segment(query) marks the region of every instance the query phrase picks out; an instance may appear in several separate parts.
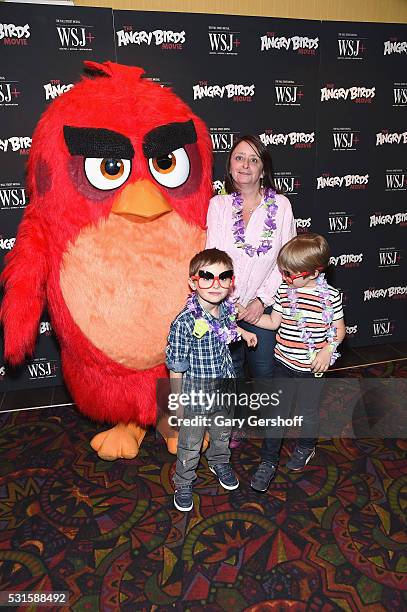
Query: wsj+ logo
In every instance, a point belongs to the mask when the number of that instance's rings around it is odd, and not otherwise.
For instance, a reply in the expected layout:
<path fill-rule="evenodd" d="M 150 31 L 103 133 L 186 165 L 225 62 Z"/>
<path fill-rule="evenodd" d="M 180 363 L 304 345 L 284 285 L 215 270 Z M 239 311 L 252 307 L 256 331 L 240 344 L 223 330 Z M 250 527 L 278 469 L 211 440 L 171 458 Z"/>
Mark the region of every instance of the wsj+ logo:
<path fill-rule="evenodd" d="M 89 32 L 87 35 L 85 27 L 68 27 L 58 26 L 57 29 L 62 48 L 63 47 L 70 48 L 75 48 L 84 47 L 92 42 L 96 38 Z"/>
<path fill-rule="evenodd" d="M 275 86 L 276 98 L 278 104 L 298 104 L 301 102 L 304 95 L 300 86 L 293 85 L 287 86 L 283 86 Z"/>
<path fill-rule="evenodd" d="M 394 100 L 394 104 L 402 106 L 407 105 L 407 87 L 395 87 L 393 88 Z"/>
<path fill-rule="evenodd" d="M 237 52 L 240 42 L 235 36 L 236 33 L 224 33 L 210 32 L 208 33 L 211 50 L 214 53 Z"/>
<path fill-rule="evenodd" d="M 214 152 L 225 151 L 229 151 L 233 146 L 234 133 L 223 133 L 215 132 L 210 134 L 211 139 Z"/>
<path fill-rule="evenodd" d="M 402 173 L 386 173 L 386 186 L 388 190 L 404 190 L 407 183 L 406 174 Z"/>
<path fill-rule="evenodd" d="M 383 321 L 381 322 L 373 322 L 373 328 L 374 336 L 384 336 L 391 335 L 394 329 L 394 325 L 392 321 Z"/>
<path fill-rule="evenodd" d="M 333 132 L 334 149 L 339 150 L 353 149 L 358 142 L 359 142 L 359 138 L 355 134 L 351 132 Z"/>
<path fill-rule="evenodd" d="M 49 361 L 43 361 L 39 362 L 33 363 L 27 365 L 31 378 L 38 378 L 53 377 L 56 375 L 57 367 L 53 362 Z"/>
<path fill-rule="evenodd" d="M 328 232 L 330 233 L 343 232 L 347 232 L 351 231 L 351 226 L 353 222 L 350 216 L 344 215 L 339 215 L 337 216 L 331 216 L 328 218 L 330 231 Z"/>
<path fill-rule="evenodd" d="M 0 103 L 8 103 L 12 102 L 13 98 L 18 98 L 21 92 L 17 90 L 16 86 L 9 83 L 0 83 Z"/>
<path fill-rule="evenodd" d="M 396 250 L 392 251 L 379 251 L 379 267 L 390 267 L 398 265 L 401 258 L 400 251 Z"/>
<path fill-rule="evenodd" d="M 345 58 L 357 58 L 361 59 L 359 54 L 363 54 L 366 48 L 363 43 L 360 39 L 338 39 L 339 56 Z"/>
<path fill-rule="evenodd" d="M 298 190 L 301 184 L 298 178 L 294 177 L 275 177 L 275 184 L 278 190 L 285 193 L 297 193 Z"/>
<path fill-rule="evenodd" d="M 4 188 L 6 189 L 0 189 L 0 209 L 23 208 L 27 202 L 26 193 L 24 188 L 16 188 L 10 189 Z"/>

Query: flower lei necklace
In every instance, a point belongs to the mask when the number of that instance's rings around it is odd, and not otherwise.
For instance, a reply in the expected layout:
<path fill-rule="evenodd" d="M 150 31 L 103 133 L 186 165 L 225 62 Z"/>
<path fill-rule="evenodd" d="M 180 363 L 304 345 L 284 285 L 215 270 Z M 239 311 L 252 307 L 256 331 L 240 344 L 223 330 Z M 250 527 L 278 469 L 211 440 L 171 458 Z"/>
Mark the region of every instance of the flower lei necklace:
<path fill-rule="evenodd" d="M 218 339 L 226 344 L 239 339 L 239 334 L 237 329 L 236 316 L 236 308 L 233 302 L 229 299 L 224 300 L 222 304 L 226 311 L 227 315 L 227 321 L 226 325 L 221 325 L 216 319 L 212 320 L 208 320 L 204 317 L 202 308 L 195 294 L 189 296 L 187 303 L 187 308 L 191 313 L 195 320 L 195 326 L 192 334 L 199 339 L 208 331 L 213 332 Z"/>
<path fill-rule="evenodd" d="M 264 200 L 262 207 L 266 208 L 267 213 L 265 218 L 263 230 L 261 234 L 261 242 L 258 247 L 254 247 L 246 242 L 245 235 L 245 228 L 243 218 L 243 199 L 240 193 L 234 192 L 232 194 L 233 228 L 233 234 L 237 248 L 241 248 L 251 257 L 255 255 L 266 254 L 272 247 L 272 240 L 273 234 L 276 229 L 276 223 L 275 218 L 278 207 L 275 200 L 276 193 L 273 189 L 269 188 L 264 191 Z"/>
<path fill-rule="evenodd" d="M 325 274 L 321 273 L 317 278 L 316 283 L 316 288 L 318 295 L 322 302 L 323 307 L 322 314 L 322 318 L 327 327 L 326 337 L 327 341 L 333 348 L 333 350 L 330 361 L 331 366 L 341 354 L 336 351 L 337 345 L 335 341 L 336 333 L 336 328 L 332 323 L 334 314 L 330 299 L 329 289 L 325 278 Z M 297 295 L 296 288 L 288 286 L 287 293 L 290 304 L 290 313 L 296 320 L 302 342 L 308 347 L 308 357 L 311 362 L 315 356 L 316 349 L 314 340 L 310 331 L 307 331 L 306 322 L 302 312 L 297 309 Z"/>

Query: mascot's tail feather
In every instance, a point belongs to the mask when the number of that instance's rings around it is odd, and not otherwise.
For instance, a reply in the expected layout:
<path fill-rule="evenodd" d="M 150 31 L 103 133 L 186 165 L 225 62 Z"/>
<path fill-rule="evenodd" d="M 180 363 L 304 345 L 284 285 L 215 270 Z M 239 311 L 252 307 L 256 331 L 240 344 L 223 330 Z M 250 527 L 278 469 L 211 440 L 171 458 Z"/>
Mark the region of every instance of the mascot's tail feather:
<path fill-rule="evenodd" d="M 33 352 L 38 331 L 38 326 L 45 301 L 45 285 L 47 274 L 47 266 L 45 254 L 43 235 L 39 224 L 35 222 L 27 209 L 24 219 L 20 224 L 15 244 L 12 250 L 6 257 L 6 266 L 1 276 L 1 280 L 5 287 L 5 293 L 0 312 L 0 319 L 4 328 L 5 345 L 4 350 L 5 357 L 10 364 L 15 365 L 23 361 L 26 355 Z"/>

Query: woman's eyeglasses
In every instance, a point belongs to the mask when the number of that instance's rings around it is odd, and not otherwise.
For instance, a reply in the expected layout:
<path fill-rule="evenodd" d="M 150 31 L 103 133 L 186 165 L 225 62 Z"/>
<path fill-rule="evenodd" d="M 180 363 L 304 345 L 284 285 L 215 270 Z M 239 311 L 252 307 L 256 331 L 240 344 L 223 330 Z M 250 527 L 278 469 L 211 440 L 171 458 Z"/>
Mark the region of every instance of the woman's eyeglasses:
<path fill-rule="evenodd" d="M 204 289 L 208 289 L 212 287 L 217 280 L 221 288 L 229 288 L 234 284 L 234 279 L 233 270 L 228 270 L 223 272 L 216 276 L 212 273 L 208 271 L 203 270 L 199 270 L 197 275 L 191 277 L 191 279 L 197 282 L 199 288 Z"/>

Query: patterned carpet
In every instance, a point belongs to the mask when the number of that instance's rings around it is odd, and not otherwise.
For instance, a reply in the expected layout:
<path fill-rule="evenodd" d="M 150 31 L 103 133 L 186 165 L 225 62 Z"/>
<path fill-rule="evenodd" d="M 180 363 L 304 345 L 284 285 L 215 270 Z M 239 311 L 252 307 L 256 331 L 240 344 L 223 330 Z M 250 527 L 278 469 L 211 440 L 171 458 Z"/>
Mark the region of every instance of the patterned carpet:
<path fill-rule="evenodd" d="M 276 480 L 266 495 L 260 495 L 249 489 L 250 474 L 258 460 L 257 444 L 248 441 L 233 452 L 232 463 L 242 483 L 238 490 L 227 493 L 218 485 L 203 459 L 198 473 L 194 511 L 186 515 L 173 508 L 171 479 L 174 463 L 162 441 L 149 432 L 139 456 L 133 461 L 102 462 L 88 446 L 97 428 L 70 408 L 0 414 L 0 591 L 70 591 L 70 610 L 81 611 L 197 610 L 222 611 L 391 611 L 407 609 L 407 547 L 406 522 L 407 488 L 406 440 L 337 440 L 320 442 L 315 457 L 304 472 L 288 472 L 284 465 L 293 441 L 286 443 Z M 352 370 L 351 375 L 406 377 L 406 362 Z"/>

